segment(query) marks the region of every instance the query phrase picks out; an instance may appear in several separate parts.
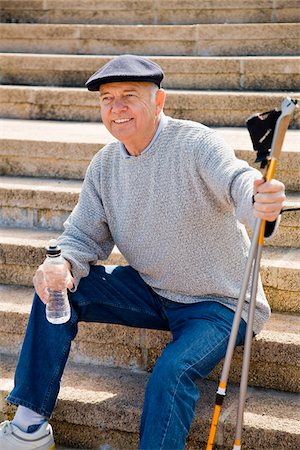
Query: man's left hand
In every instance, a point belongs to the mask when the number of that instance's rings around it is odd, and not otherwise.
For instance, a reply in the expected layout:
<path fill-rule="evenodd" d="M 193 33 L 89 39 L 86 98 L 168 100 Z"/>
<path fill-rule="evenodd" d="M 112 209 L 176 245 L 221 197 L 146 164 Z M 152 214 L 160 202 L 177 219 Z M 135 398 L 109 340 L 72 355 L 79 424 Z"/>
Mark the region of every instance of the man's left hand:
<path fill-rule="evenodd" d="M 284 202 L 286 198 L 285 193 L 285 188 L 284 184 L 279 181 L 274 179 L 267 182 L 263 180 L 254 180 L 254 188 L 253 192 L 254 196 L 254 215 L 258 218 L 271 222 L 276 220 L 283 206 Z"/>

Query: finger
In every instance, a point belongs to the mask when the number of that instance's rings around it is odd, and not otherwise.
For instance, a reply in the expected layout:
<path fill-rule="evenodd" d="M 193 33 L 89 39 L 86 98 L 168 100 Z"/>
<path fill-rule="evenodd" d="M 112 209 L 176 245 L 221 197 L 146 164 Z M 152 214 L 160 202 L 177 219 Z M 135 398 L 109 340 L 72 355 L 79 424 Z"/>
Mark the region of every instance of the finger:
<path fill-rule="evenodd" d="M 253 190 L 254 196 L 258 191 L 258 187 L 264 183 L 265 183 L 265 181 L 263 177 L 262 179 L 258 179 L 254 180 Z"/>
<path fill-rule="evenodd" d="M 281 205 L 282 206 L 286 198 L 285 193 L 281 191 L 276 191 L 278 192 L 257 193 L 254 196 L 254 200 L 256 204 L 260 204 L 260 203 L 264 204 L 268 204 L 268 203 L 272 204 L 277 203 Z"/>
<path fill-rule="evenodd" d="M 274 204 L 266 203 L 268 204 L 260 203 L 255 203 L 254 208 L 254 215 L 259 218 L 264 219 L 262 220 L 272 221 L 276 220 L 280 213 L 282 208 L 282 204 L 280 203 L 272 203 Z"/>
<path fill-rule="evenodd" d="M 271 213 L 255 211 L 254 213 L 255 217 L 269 222 L 273 222 L 274 221 L 278 218 L 279 214 L 280 213 Z"/>
<path fill-rule="evenodd" d="M 39 290 L 39 294 L 37 291 L 37 293 L 39 297 L 42 301 L 45 305 L 46 304 L 49 302 L 49 293 L 46 287 L 44 290 Z"/>
<path fill-rule="evenodd" d="M 72 289 L 74 286 L 74 278 L 72 277 L 68 280 L 67 287 L 68 289 Z"/>
<path fill-rule="evenodd" d="M 41 301 L 45 304 L 47 304 L 49 300 L 49 294 L 47 288 L 43 288 L 42 286 L 38 286 L 34 288 L 37 294 Z"/>
<path fill-rule="evenodd" d="M 39 266 L 33 278 L 33 284 L 36 292 L 39 297 L 42 301 L 43 303 L 47 303 L 49 299 L 49 295 L 44 277 L 44 272 L 43 274 L 42 266 Z"/>
<path fill-rule="evenodd" d="M 281 209 L 282 204 L 281 202 L 271 203 L 260 203 L 256 202 L 254 206 L 255 211 L 259 212 L 272 213 L 279 213 Z"/>
<path fill-rule="evenodd" d="M 68 289 L 72 289 L 74 286 L 74 279 L 69 269 L 68 268 L 67 275 L 67 282 L 66 286 Z"/>
<path fill-rule="evenodd" d="M 267 181 L 258 185 L 257 186 L 257 192 L 261 193 L 276 192 L 283 192 L 284 194 L 285 187 L 283 183 L 277 180 L 274 179 L 270 181 Z"/>

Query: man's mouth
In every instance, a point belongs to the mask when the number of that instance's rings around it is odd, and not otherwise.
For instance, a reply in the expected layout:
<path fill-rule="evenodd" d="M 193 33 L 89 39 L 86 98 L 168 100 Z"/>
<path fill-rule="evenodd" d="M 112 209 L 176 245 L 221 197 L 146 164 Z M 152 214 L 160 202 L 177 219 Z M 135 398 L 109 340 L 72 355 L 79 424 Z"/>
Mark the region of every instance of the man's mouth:
<path fill-rule="evenodd" d="M 132 120 L 131 118 L 126 118 L 122 119 L 117 119 L 113 120 L 113 123 L 119 124 L 126 123 Z"/>

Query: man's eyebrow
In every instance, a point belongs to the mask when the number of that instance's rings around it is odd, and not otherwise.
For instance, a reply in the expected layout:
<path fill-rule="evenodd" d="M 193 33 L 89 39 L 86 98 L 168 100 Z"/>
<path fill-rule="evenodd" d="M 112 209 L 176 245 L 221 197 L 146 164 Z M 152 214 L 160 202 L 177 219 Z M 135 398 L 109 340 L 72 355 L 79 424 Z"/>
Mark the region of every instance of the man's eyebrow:
<path fill-rule="evenodd" d="M 126 89 L 123 91 L 122 92 L 124 93 L 137 92 L 139 91 L 135 88 L 130 88 L 132 89 Z M 105 91 L 100 93 L 100 97 L 102 97 L 102 96 L 111 94 L 111 91 Z"/>
<path fill-rule="evenodd" d="M 100 92 L 100 97 L 105 96 L 103 95 L 107 95 L 111 92 L 107 91 L 105 92 Z"/>

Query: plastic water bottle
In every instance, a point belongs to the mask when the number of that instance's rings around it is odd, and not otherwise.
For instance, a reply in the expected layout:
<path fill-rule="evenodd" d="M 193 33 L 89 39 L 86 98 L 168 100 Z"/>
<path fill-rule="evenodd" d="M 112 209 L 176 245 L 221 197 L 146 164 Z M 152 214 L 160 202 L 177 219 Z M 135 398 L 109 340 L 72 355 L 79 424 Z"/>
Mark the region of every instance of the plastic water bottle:
<path fill-rule="evenodd" d="M 70 318 L 71 313 L 69 300 L 68 300 L 66 284 L 67 286 L 68 272 L 64 260 L 61 255 L 61 250 L 55 239 L 51 239 L 47 248 L 46 259 L 44 263 L 44 271 L 47 287 L 49 294 L 49 300 L 46 306 L 46 316 L 48 321 L 53 324 L 61 324 L 67 322 Z"/>

